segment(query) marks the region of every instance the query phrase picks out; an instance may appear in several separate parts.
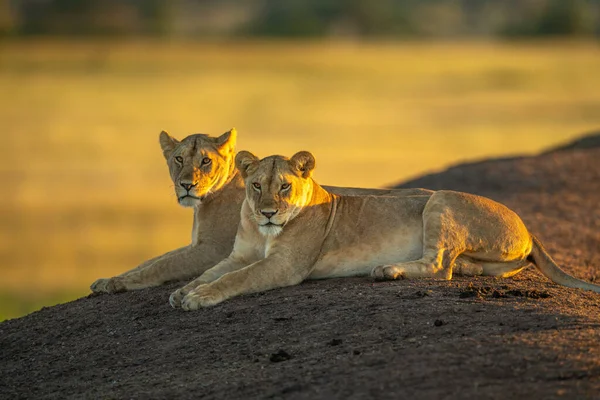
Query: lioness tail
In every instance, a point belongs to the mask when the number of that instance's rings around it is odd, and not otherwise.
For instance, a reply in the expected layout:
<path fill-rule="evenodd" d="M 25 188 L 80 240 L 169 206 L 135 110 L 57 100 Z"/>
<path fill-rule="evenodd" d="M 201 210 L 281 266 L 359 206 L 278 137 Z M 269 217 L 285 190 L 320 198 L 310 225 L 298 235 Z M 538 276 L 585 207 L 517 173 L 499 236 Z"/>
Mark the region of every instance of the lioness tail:
<path fill-rule="evenodd" d="M 532 250 L 528 258 L 540 271 L 541 273 L 554 282 L 572 288 L 579 288 L 600 293 L 600 285 L 593 284 L 579 279 L 572 276 L 563 271 L 554 261 L 544 248 L 539 240 L 533 235 L 531 235 L 533 243 Z"/>

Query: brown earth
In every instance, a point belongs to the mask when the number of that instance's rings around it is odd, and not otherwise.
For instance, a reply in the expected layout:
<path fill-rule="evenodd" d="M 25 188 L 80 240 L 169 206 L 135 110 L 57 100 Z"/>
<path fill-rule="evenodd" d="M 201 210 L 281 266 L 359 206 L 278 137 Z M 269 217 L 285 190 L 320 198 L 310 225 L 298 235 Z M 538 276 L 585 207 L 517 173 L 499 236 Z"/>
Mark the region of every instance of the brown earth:
<path fill-rule="evenodd" d="M 170 308 L 167 297 L 179 284 L 115 295 L 90 296 L 0 324 L 0 399 L 35 398 L 186 398 L 231 399 L 266 398 L 314 399 L 405 398 L 415 399 L 600 398 L 600 294 L 559 287 L 531 268 L 512 279 L 460 278 L 447 282 L 425 279 L 378 283 L 369 278 L 338 279 L 305 283 L 299 286 L 236 298 L 213 308 L 188 313 Z M 486 195 L 515 209 L 565 270 L 583 279 L 600 281 L 600 148 L 558 149 L 538 156 L 485 161 L 463 165 L 407 183 L 403 187 L 449 188 Z"/>

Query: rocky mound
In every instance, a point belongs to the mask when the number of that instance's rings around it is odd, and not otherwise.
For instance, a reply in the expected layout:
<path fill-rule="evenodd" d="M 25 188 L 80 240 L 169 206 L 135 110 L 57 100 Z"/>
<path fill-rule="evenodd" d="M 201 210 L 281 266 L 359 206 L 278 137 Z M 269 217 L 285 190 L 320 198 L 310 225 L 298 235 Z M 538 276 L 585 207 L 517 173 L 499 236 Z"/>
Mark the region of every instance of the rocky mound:
<path fill-rule="evenodd" d="M 364 278 L 308 282 L 298 286 L 233 299 L 213 308 L 188 313 L 170 308 L 167 297 L 179 284 L 115 295 L 90 296 L 0 324 L 0 398 L 144 398 L 195 398 L 218 399 L 278 398 L 305 399 L 438 398 L 595 398 L 600 392 L 600 295 L 557 286 L 531 268 L 512 279 L 460 278 L 445 283 L 429 279 L 380 283 Z M 600 148 L 564 149 L 532 157 L 493 160 L 465 164 L 400 185 L 461 190 L 490 196 L 516 210 L 565 270 L 585 280 L 600 280 Z"/>

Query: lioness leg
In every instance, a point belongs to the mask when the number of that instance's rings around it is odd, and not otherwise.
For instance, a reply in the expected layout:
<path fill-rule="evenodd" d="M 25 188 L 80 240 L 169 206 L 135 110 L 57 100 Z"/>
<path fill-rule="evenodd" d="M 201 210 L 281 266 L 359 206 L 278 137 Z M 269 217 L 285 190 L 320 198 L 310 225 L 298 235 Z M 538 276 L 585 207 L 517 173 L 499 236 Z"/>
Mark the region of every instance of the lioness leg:
<path fill-rule="evenodd" d="M 373 276 L 380 279 L 390 279 L 433 277 L 450 280 L 452 276 L 453 265 L 457 257 L 464 251 L 468 233 L 455 219 L 451 208 L 437 204 L 430 199 L 423 212 L 423 255 L 421 259 L 413 261 L 387 265 L 376 267 L 372 272 Z M 472 272 L 476 272 L 473 267 L 468 269 Z"/>
<path fill-rule="evenodd" d="M 203 245 L 189 246 L 166 254 L 150 264 L 136 268 L 121 275 L 111 278 L 98 280 L 92 284 L 91 290 L 95 292 L 101 292 L 112 293 L 140 289 L 157 286 L 169 281 L 191 279 L 200 275 L 209 268 L 213 266 L 222 259 L 224 251 L 215 246 Z"/>
<path fill-rule="evenodd" d="M 173 250 L 161 255 L 157 256 L 145 261 L 138 266 L 134 268 L 117 276 L 123 277 L 140 270 L 145 268 L 159 260 L 164 258 L 173 256 L 184 253 L 189 251 L 190 246 L 187 246 Z"/>
<path fill-rule="evenodd" d="M 465 276 L 478 276 L 483 274 L 484 268 L 482 264 L 462 255 L 455 260 L 454 265 L 452 268 L 453 275 L 454 274 Z"/>
<path fill-rule="evenodd" d="M 483 275 L 490 276 L 495 276 L 504 278 L 511 277 L 518 273 L 526 267 L 532 264 L 526 259 L 521 260 L 517 260 L 512 262 L 500 262 L 496 263 L 490 262 L 483 262 L 482 266 L 483 270 Z"/>
<path fill-rule="evenodd" d="M 522 221 L 515 213 L 504 206 L 489 199 L 463 193 L 448 191 L 438 191 L 431 196 L 423 211 L 423 259 L 405 264 L 381 267 L 373 274 L 383 278 L 394 279 L 404 276 L 425 276 L 451 278 L 453 266 L 456 256 L 463 254 L 476 262 L 481 260 L 483 275 L 510 276 L 519 271 L 527 264 L 525 260 L 531 251 L 532 245 L 531 237 Z M 465 272 L 480 272 L 469 267 Z M 422 264 L 420 269 L 414 267 L 418 263 Z M 423 265 L 428 266 L 429 269 L 424 269 Z"/>
<path fill-rule="evenodd" d="M 182 299 L 189 293 L 201 285 L 210 283 L 218 279 L 225 274 L 245 267 L 249 263 L 235 259 L 228 258 L 206 271 L 199 277 L 195 279 L 183 287 L 177 290 L 170 295 L 169 302 L 173 308 L 177 308 L 181 306 Z"/>
<path fill-rule="evenodd" d="M 440 249 L 432 249 L 427 255 L 420 259 L 415 261 L 379 266 L 373 269 L 372 276 L 379 279 L 392 279 L 415 278 L 434 277 L 448 280 L 452 278 L 452 266 L 457 256 L 457 251 L 452 251 Z"/>
<path fill-rule="evenodd" d="M 124 290 L 118 282 L 122 278 L 131 275 L 138 274 L 142 270 L 162 259 L 180 254 L 189 251 L 189 245 L 166 253 L 162 255 L 155 257 L 145 261 L 138 266 L 115 277 L 111 278 L 101 278 L 92 283 L 90 289 L 94 292 L 102 292 L 111 293 Z"/>
<path fill-rule="evenodd" d="M 280 287 L 296 285 L 303 281 L 310 273 L 312 263 L 306 261 L 301 253 L 299 258 L 294 259 L 286 255 L 275 254 L 237 270 L 226 274 L 211 283 L 200 285 L 186 295 L 181 302 L 181 306 L 184 310 L 188 311 L 217 304 L 225 300 L 238 295 L 264 291 Z M 308 248 L 309 252 L 314 249 Z"/>

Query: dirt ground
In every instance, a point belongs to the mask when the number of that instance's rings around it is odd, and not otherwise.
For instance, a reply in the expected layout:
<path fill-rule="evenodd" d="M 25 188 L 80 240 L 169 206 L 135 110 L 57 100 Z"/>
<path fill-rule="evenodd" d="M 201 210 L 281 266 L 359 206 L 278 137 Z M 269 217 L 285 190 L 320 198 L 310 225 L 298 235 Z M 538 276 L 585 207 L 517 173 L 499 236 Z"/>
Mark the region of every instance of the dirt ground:
<path fill-rule="evenodd" d="M 299 286 L 235 298 L 213 308 L 188 313 L 170 308 L 167 297 L 179 284 L 115 295 L 90 296 L 0 324 L 0 399 L 36 398 L 132 398 L 136 399 L 189 398 L 226 399 L 273 398 L 306 399 L 347 399 L 398 398 L 421 399 L 600 398 L 600 294 L 559 287 L 531 268 L 512 279 L 458 278 L 448 282 L 425 279 L 382 282 L 359 278 L 307 282 Z M 565 270 L 583 279 L 600 281 L 600 148 L 557 150 L 539 156 L 488 161 L 462 165 L 406 183 L 402 186 L 456 189 L 490 196 L 516 210 Z"/>

